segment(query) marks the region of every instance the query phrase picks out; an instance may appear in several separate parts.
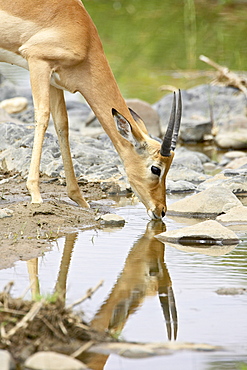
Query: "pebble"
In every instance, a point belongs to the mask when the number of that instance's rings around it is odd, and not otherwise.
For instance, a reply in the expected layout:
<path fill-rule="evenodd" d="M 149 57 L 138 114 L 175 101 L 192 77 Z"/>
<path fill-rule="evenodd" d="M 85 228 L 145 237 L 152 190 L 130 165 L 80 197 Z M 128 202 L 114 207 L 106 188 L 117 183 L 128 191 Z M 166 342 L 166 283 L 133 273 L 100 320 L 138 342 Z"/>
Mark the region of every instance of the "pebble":
<path fill-rule="evenodd" d="M 13 215 L 13 211 L 7 208 L 3 208 L 1 209 L 0 210 L 0 219 L 3 218 L 8 217 L 12 217 Z"/>
<path fill-rule="evenodd" d="M 107 226 L 116 227 L 123 227 L 125 224 L 125 220 L 124 218 L 120 216 L 115 214 L 108 213 L 104 215 L 102 215 L 98 218 L 95 220 L 100 220 L 101 225 L 104 226 L 109 227 Z"/>
<path fill-rule="evenodd" d="M 80 370 L 88 369 L 83 363 L 78 360 L 63 354 L 61 354 L 54 352 L 48 351 L 46 352 L 38 352 L 29 357 L 25 362 L 24 366 L 27 368 L 24 370 Z"/>
<path fill-rule="evenodd" d="M 18 113 L 26 109 L 28 105 L 28 100 L 24 97 L 14 97 L 16 98 L 12 98 L 4 100 L 0 102 L 0 108 L 5 110 L 8 114 Z"/>
<path fill-rule="evenodd" d="M 0 350 L 0 369 L 3 370 L 13 370 L 15 369 L 15 365 L 12 357 L 10 353 L 6 350 Z"/>

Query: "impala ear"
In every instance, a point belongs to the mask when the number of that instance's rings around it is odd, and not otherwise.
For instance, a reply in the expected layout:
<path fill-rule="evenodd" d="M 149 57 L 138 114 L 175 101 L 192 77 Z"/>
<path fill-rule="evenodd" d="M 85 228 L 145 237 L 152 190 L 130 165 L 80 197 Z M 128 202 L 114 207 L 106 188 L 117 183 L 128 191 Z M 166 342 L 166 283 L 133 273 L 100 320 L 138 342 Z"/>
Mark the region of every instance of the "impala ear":
<path fill-rule="evenodd" d="M 143 132 L 147 135 L 149 135 L 146 127 L 143 121 L 139 115 L 134 111 L 132 109 L 128 107 L 129 110 L 133 118 Z"/>
<path fill-rule="evenodd" d="M 132 133 L 132 129 L 131 125 L 127 119 L 123 116 L 116 110 L 113 107 L 112 112 L 112 114 L 115 121 L 118 132 L 122 135 L 122 137 L 129 141 L 132 145 L 136 146 L 137 142 L 137 141 L 133 135 Z"/>

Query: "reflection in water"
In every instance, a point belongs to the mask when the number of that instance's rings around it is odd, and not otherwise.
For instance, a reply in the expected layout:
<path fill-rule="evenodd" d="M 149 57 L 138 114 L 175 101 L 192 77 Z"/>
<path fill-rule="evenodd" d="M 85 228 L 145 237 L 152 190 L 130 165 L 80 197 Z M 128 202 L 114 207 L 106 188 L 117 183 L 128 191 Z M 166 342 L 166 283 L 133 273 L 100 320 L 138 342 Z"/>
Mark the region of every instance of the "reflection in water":
<path fill-rule="evenodd" d="M 158 293 L 166 323 L 168 338 L 170 340 L 177 337 L 177 315 L 174 296 L 171 281 L 164 259 L 164 244 L 157 240 L 154 236 L 161 232 L 165 231 L 165 225 L 160 221 L 152 221 L 147 224 L 146 232 L 140 237 L 131 250 L 125 262 L 124 268 L 119 277 L 108 298 L 100 308 L 91 322 L 91 326 L 98 331 L 109 331 L 112 335 L 117 336 L 121 333 L 126 322 L 129 316 L 134 313 L 143 302 L 146 296 L 151 296 Z"/>
<path fill-rule="evenodd" d="M 112 335 L 116 337 L 121 333 L 130 315 L 134 313 L 143 302 L 146 297 L 158 294 L 166 324 L 168 340 L 176 339 L 177 335 L 177 313 L 171 280 L 164 259 L 164 244 L 154 237 L 165 230 L 165 225 L 160 221 L 150 221 L 147 225 L 146 232 L 134 244 L 128 255 L 123 269 L 108 298 L 102 305 L 91 322 L 91 327 L 98 331 L 107 331 Z M 58 276 L 54 291 L 62 301 L 65 301 L 66 295 L 66 285 L 70 262 L 75 242 L 77 238 L 78 233 L 74 233 L 66 235 L 65 243 Z M 35 299 L 40 293 L 38 275 L 38 259 L 33 259 L 27 262 L 29 276 L 31 284 L 32 298 Z"/>
<path fill-rule="evenodd" d="M 164 259 L 164 244 L 154 237 L 165 230 L 165 225 L 160 221 L 152 221 L 147 224 L 145 233 L 135 242 L 126 259 L 124 267 L 117 280 L 109 296 L 100 308 L 91 322 L 91 327 L 98 331 L 107 331 L 115 337 L 119 335 L 123 329 L 128 319 L 141 305 L 146 297 L 158 294 L 166 324 L 167 334 L 169 340 L 176 339 L 178 326 L 176 306 L 171 281 Z M 75 242 L 77 238 L 77 233 L 66 235 L 65 243 L 57 280 L 55 285 L 54 294 L 58 294 L 60 299 L 65 302 L 68 271 Z M 103 369 L 107 361 L 109 356 L 92 352 L 80 354 L 79 359 L 85 363 L 91 368 L 97 370 Z M 33 299 L 40 293 L 39 289 L 38 270 L 38 259 L 33 259 L 27 262 L 30 281 L 32 285 L 32 295 Z"/>

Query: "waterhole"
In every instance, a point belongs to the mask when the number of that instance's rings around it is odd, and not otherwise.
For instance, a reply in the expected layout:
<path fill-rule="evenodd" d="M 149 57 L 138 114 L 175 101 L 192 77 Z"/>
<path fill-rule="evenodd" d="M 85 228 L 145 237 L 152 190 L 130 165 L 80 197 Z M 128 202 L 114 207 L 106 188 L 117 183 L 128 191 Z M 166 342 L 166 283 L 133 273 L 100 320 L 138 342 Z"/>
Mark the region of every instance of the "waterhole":
<path fill-rule="evenodd" d="M 68 234 L 54 242 L 52 249 L 41 257 L 28 261 L 18 261 L 13 267 L 0 271 L 1 290 L 10 281 L 14 281 L 13 295 L 19 297 L 30 284 L 30 279 L 36 279 L 32 293 L 39 292 L 46 296 L 60 289 L 66 290 L 67 305 L 81 298 L 89 288 L 95 287 L 103 279 L 103 284 L 92 297 L 76 307 L 82 310 L 87 321 L 98 330 L 109 330 L 113 336 L 127 341 L 142 342 L 165 342 L 170 340 L 180 342 L 206 343 L 223 346 L 224 350 L 215 352 L 177 352 L 169 355 L 133 360 L 114 355 L 99 357 L 102 369 L 165 369 L 241 369 L 240 364 L 247 363 L 247 293 L 247 261 L 246 242 L 242 242 L 233 249 L 222 250 L 222 255 L 213 256 L 189 249 L 189 253 L 159 241 L 154 236 L 166 229 L 170 230 L 186 226 L 185 220 L 183 224 L 174 218 L 165 217 L 165 224 L 150 221 L 142 204 L 130 205 L 116 206 L 116 212 L 125 218 L 127 224 L 122 228 L 91 230 Z M 225 287 L 224 294 L 217 294 L 217 290 Z M 237 294 L 232 294 L 233 288 L 237 288 Z M 30 290 L 25 298 L 31 298 Z M 191 219 L 187 222 L 198 222 Z"/>

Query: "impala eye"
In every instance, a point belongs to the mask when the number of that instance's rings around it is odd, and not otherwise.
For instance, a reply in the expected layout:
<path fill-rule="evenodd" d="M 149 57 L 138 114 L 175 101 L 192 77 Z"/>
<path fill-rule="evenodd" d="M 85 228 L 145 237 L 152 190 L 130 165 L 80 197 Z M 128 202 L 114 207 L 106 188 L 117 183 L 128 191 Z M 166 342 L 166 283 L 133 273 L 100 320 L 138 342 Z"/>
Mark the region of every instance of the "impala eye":
<path fill-rule="evenodd" d="M 160 176 L 161 172 L 160 168 L 159 168 L 155 166 L 151 166 L 151 172 L 155 175 Z"/>

